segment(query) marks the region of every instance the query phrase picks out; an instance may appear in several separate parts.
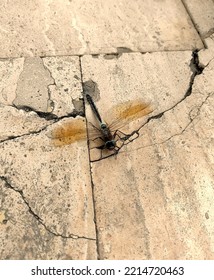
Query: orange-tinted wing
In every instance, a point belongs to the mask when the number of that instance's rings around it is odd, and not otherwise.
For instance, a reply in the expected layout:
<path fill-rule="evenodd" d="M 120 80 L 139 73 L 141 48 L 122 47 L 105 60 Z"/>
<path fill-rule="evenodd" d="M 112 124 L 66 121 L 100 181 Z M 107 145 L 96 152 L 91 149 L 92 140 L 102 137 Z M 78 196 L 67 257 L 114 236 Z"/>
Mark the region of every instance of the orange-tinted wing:
<path fill-rule="evenodd" d="M 51 140 L 54 146 L 63 146 L 68 145 L 75 142 L 75 141 L 79 141 L 85 139 L 87 135 L 85 120 L 80 118 L 74 118 L 76 119 L 72 119 L 64 121 L 61 125 L 56 126 L 47 136 L 52 139 Z"/>
<path fill-rule="evenodd" d="M 118 129 L 131 122 L 149 114 L 153 111 L 153 110 L 150 103 L 147 103 L 140 99 L 139 99 L 132 101 L 128 101 L 117 105 L 110 110 L 109 111 L 106 115 L 110 115 L 113 120 L 113 122 L 109 122 L 110 124 L 110 128 L 113 129 Z"/>

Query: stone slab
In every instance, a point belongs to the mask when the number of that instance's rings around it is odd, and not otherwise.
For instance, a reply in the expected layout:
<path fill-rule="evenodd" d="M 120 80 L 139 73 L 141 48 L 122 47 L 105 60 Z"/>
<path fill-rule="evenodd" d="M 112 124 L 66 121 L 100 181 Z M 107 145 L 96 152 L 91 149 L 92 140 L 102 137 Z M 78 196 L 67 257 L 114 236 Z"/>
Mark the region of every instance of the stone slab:
<path fill-rule="evenodd" d="M 1 180 L 0 187 L 1 200 L 0 203 L 0 236 L 1 240 L 0 247 L 0 258 L 6 260 L 33 260 L 37 259 L 42 260 L 54 260 L 61 259 L 59 260 L 83 259 L 96 259 L 96 245 L 94 240 L 83 238 L 65 238 L 65 236 L 51 232 L 48 227 L 37 218 L 30 210 L 31 205 L 23 200 L 25 193 L 20 193 L 5 182 Z"/>
<path fill-rule="evenodd" d="M 55 141 L 52 137 L 54 129 L 61 129 L 65 124 L 80 123 L 86 134 L 85 119 L 77 115 L 82 113 L 82 90 L 79 57 L 61 57 L 4 59 L 0 61 L 0 72 L 1 76 L 0 113 L 1 117 L 0 128 L 0 177 L 1 187 L 0 204 L 1 230 L 0 255 L 2 259 L 96 259 L 96 236 L 93 218 L 94 214 L 93 207 L 87 142 L 86 137 L 69 145 L 61 146 L 56 146 Z M 49 105 L 53 105 L 50 112 Z"/>
<path fill-rule="evenodd" d="M 214 33 L 214 4 L 213 0 L 206 0 L 202 1 L 198 0 L 183 0 L 184 3 L 190 15 L 194 22 L 194 23 L 202 38 L 206 38 L 210 36 L 210 35 Z"/>
<path fill-rule="evenodd" d="M 1 77 L 0 86 L 0 104 L 14 106 L 19 109 L 25 109 L 47 114 L 57 117 L 62 117 L 70 114 L 83 112 L 83 104 L 81 100 L 82 96 L 81 76 L 80 72 L 79 57 L 75 56 L 71 57 L 65 56 L 60 57 L 49 57 L 43 58 L 35 57 L 12 59 L 5 59 L 0 61 L 0 73 Z"/>
<path fill-rule="evenodd" d="M 195 77 L 193 85 L 192 60 L 192 52 L 167 52 L 169 53 L 137 54 L 125 54 L 107 59 L 103 56 L 86 56 L 82 57 L 83 78 L 86 83 L 91 79 L 95 86 L 91 93 L 95 95 L 97 106 L 103 114 L 116 104 L 129 100 L 143 97 L 145 101 L 151 101 L 155 108 L 149 121 L 148 116 L 143 119 L 130 123 L 128 127 L 129 132 L 141 126 L 139 138 L 121 149 L 117 156 L 104 159 L 92 163 L 92 179 L 94 187 L 94 194 L 99 250 L 99 258 L 104 259 L 213 259 L 214 253 L 213 225 L 214 221 L 213 210 L 214 180 L 212 167 L 214 160 L 212 148 L 213 144 L 213 62 L 201 74 Z M 91 112 L 89 106 L 86 107 L 87 119 L 91 122 Z"/>
<path fill-rule="evenodd" d="M 69 55 L 95 54 L 116 52 L 117 53 L 130 51 L 137 52 L 168 50 L 188 50 L 204 47 L 183 5 L 182 1 L 178 0 L 167 0 L 163 1 L 147 0 L 142 1 L 138 0 L 130 2 L 126 0 L 116 1 L 84 0 L 62 1 L 58 0 L 48 1 L 9 1 L 3 0 L 0 4 L 1 15 L 0 26 L 0 38 L 1 42 L 0 51 L 0 58 L 15 57 Z"/>
<path fill-rule="evenodd" d="M 54 124 L 51 124 L 44 129 L 37 132 L 32 132 L 25 135 L 3 141 L 0 145 L 0 159 L 1 203 L 1 213 L 4 217 L 1 222 L 1 238 L 0 251 L 1 258 L 16 259 L 51 259 L 55 258 L 64 259 L 73 259 L 96 258 L 96 254 L 95 241 L 96 237 L 93 219 L 93 208 L 88 159 L 88 155 L 86 139 L 63 147 L 56 147 L 54 143 L 50 133 L 55 127 L 63 125 L 69 119 L 64 119 Z M 78 117 L 68 121 L 73 122 L 83 118 Z M 16 242 L 20 243 L 16 247 Z"/>

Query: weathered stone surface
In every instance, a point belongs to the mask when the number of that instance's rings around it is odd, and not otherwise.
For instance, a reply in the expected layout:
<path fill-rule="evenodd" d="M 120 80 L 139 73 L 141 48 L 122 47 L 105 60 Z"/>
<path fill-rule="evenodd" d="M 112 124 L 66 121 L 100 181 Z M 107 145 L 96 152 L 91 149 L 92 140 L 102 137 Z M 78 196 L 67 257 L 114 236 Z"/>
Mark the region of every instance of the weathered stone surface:
<path fill-rule="evenodd" d="M 11 106 L 5 106 L 1 105 L 0 108 L 0 114 L 1 118 L 0 127 L 0 141 L 2 141 L 15 137 L 21 136 L 27 134 L 34 133 L 43 129 L 47 127 L 47 125 L 53 122 L 54 121 L 48 121 L 44 119 L 39 117 L 35 112 L 26 112 L 23 110 L 19 110 Z"/>
<path fill-rule="evenodd" d="M 17 59 L 8 59 L 0 60 L 0 78 L 1 76 L 0 83 L 0 104 L 7 105 L 12 105 L 13 101 L 16 97 L 16 91 L 17 85 L 20 75 L 23 70 L 24 60 L 24 58 L 19 58 Z"/>
<path fill-rule="evenodd" d="M 41 56 L 66 55 L 107 53 L 117 52 L 138 51 L 143 52 L 147 51 L 170 50 L 187 50 L 204 47 L 181 1 L 177 0 L 167 0 L 163 1 L 147 0 L 142 1 L 138 0 L 132 2 L 125 0 L 119 1 L 82 0 L 64 1 L 57 0 L 51 1 L 25 1 L 19 2 L 1 1 L 0 8 L 2 17 L 0 23 L 1 27 L 0 32 L 0 38 L 1 42 L 0 51 L 0 57 Z"/>
<path fill-rule="evenodd" d="M 141 126 L 140 135 L 135 141 L 124 147 L 116 157 L 112 157 L 92 163 L 92 178 L 94 186 L 95 206 L 100 258 L 105 259 L 213 259 L 214 255 L 213 225 L 214 221 L 213 212 L 214 179 L 212 166 L 214 161 L 212 149 L 213 145 L 213 92 L 214 92 L 212 63 L 204 70 L 202 74 L 195 77 L 193 89 L 190 82 L 192 75 L 190 64 L 192 58 L 190 52 L 172 52 L 168 53 L 156 53 L 143 55 L 137 54 L 124 54 L 118 58 L 107 60 L 100 56 L 96 59 L 86 55 L 82 60 L 84 81 L 93 79 L 100 93 L 100 98 L 96 103 L 101 112 L 105 113 L 109 108 L 119 102 L 140 97 L 151 101 L 155 109 L 149 122 L 147 118 L 129 124 L 129 132 Z M 88 115 L 90 119 L 90 109 L 87 107 Z"/>
<path fill-rule="evenodd" d="M 206 49 L 202 49 L 199 53 L 200 61 L 199 59 L 200 66 L 204 67 L 208 66 L 211 61 L 213 61 L 214 57 L 214 34 L 204 40 L 207 46 L 207 48 Z"/>
<path fill-rule="evenodd" d="M 50 100 L 53 107 L 51 113 L 52 113 L 58 116 L 62 116 L 71 114 L 72 112 L 81 113 L 83 112 L 83 103 L 80 99 L 82 98 L 82 92 L 81 77 L 80 70 L 79 57 L 75 56 L 63 56 L 61 57 L 49 57 L 43 58 L 44 66 L 49 70 L 54 81 L 54 83 L 49 85 L 48 84 L 48 88 L 50 96 Z"/>
<path fill-rule="evenodd" d="M 29 204 L 25 197 L 25 193 L 22 193 L 14 187 L 1 180 L 0 185 L 0 192 L 1 196 L 0 203 L 0 236 L 1 240 L 0 249 L 0 253 L 1 259 L 78 259 L 96 259 L 96 253 L 95 242 L 96 241 L 84 238 L 66 238 L 61 234 L 54 234 L 38 216 L 34 213 L 30 203 Z"/>
<path fill-rule="evenodd" d="M 0 73 L 2 77 L 0 84 L 1 91 L 0 96 L 0 104 L 7 105 L 14 105 L 18 108 L 38 111 L 44 113 L 50 113 L 55 116 L 60 117 L 75 113 L 83 113 L 83 105 L 81 100 L 82 96 L 81 78 L 79 61 L 79 57 L 74 56 L 72 57 L 62 56 L 64 57 L 57 57 L 39 58 L 39 57 L 20 59 L 12 59 L 0 61 Z"/>
<path fill-rule="evenodd" d="M 49 70 L 45 69 L 41 58 L 26 58 L 23 66 L 23 70 L 19 77 L 16 92 L 16 97 L 13 103 L 16 107 L 29 107 L 35 110 L 43 112 L 51 112 L 52 110 L 51 106 L 48 106 L 48 101 L 49 97 L 48 88 L 49 84 L 53 84 L 53 78 L 52 80 Z"/>
<path fill-rule="evenodd" d="M 7 59 L 0 59 L 0 253 L 1 259 L 214 259 L 213 204 L 214 191 L 213 118 L 214 69 L 213 18 L 213 3 L 209 0 L 201 1 L 188 1 L 172 0 L 160 1 L 150 0 L 129 2 L 125 0 L 119 1 L 42 1 L 1 1 L 0 38 L 0 56 Z M 121 131 L 127 133 L 135 132 L 131 143 L 125 142 L 117 156 L 98 160 L 110 154 L 99 149 L 90 149 L 91 174 L 86 140 L 85 119 L 75 116 L 83 113 L 82 84 L 85 91 L 92 95 L 104 121 L 110 124 L 119 108 L 128 101 L 142 99 L 154 107 L 152 113 L 120 127 Z M 86 113 L 89 127 L 97 123 L 86 100 Z M 97 132 L 95 128 L 90 137 L 90 148 L 96 147 Z M 200 33 L 207 48 L 191 54 L 192 49 L 204 47 L 196 31 Z M 140 136 L 133 140 L 137 130 Z M 79 56 L 69 55 L 94 54 Z"/>
<path fill-rule="evenodd" d="M 55 124 L 50 125 L 45 129 L 39 131 L 35 131 L 11 140 L 3 141 L 0 145 L 0 181 L 2 182 L 1 209 L 1 237 L 0 252 L 1 258 L 16 259 L 51 259 L 55 258 L 64 259 L 85 259 L 96 258 L 95 243 L 95 234 L 93 218 L 93 207 L 90 180 L 87 145 L 86 140 L 75 142 L 67 146 L 55 147 L 50 133 L 55 127 L 60 126 L 69 121 L 75 123 L 77 119 L 65 119 Z M 18 247 L 15 243 L 19 243 Z"/>
<path fill-rule="evenodd" d="M 213 33 L 214 33 L 214 4 L 213 0 L 206 0 L 202 1 L 198 0 L 185 0 L 183 1 L 188 11 L 192 18 L 197 29 L 202 37 L 205 38 L 209 36 Z"/>

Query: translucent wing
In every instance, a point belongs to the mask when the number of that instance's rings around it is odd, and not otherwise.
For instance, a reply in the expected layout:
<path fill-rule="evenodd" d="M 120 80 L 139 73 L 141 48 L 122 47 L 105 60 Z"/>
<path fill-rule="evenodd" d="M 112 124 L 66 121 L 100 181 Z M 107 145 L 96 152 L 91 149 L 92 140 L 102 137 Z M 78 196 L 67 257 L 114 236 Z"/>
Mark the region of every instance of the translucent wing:
<path fill-rule="evenodd" d="M 107 115 L 112 117 L 113 121 L 108 121 L 109 125 L 110 128 L 114 130 L 121 128 L 127 124 L 131 122 L 149 114 L 153 111 L 152 107 L 151 107 L 150 103 L 146 103 L 140 99 L 139 99 L 132 101 L 128 101 L 115 106 L 110 110 L 107 113 Z"/>
<path fill-rule="evenodd" d="M 50 133 L 47 134 L 48 137 L 51 138 L 53 145 L 58 147 L 68 145 L 75 142 L 75 141 L 79 141 L 85 139 L 86 139 L 87 134 L 85 120 L 80 118 L 74 118 L 76 119 L 67 120 L 53 129 Z"/>

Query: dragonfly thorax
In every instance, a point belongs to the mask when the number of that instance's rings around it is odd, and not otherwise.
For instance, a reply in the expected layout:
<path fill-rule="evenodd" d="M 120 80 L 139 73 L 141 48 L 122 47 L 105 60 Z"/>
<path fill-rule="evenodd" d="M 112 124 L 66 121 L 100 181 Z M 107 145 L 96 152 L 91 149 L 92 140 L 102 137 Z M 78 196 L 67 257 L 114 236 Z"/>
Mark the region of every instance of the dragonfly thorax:
<path fill-rule="evenodd" d="M 109 150 L 114 150 L 116 146 L 116 141 L 114 140 L 109 140 L 111 141 L 107 141 L 105 144 L 105 148 Z"/>
<path fill-rule="evenodd" d="M 116 145 L 116 141 L 115 141 L 113 136 L 109 128 L 106 123 L 101 123 L 100 125 L 100 129 L 102 134 L 102 138 L 105 143 L 104 147 L 109 150 L 113 150 L 114 149 Z"/>
<path fill-rule="evenodd" d="M 106 129 L 107 127 L 108 126 L 104 123 L 101 123 L 100 125 L 101 129 Z"/>

